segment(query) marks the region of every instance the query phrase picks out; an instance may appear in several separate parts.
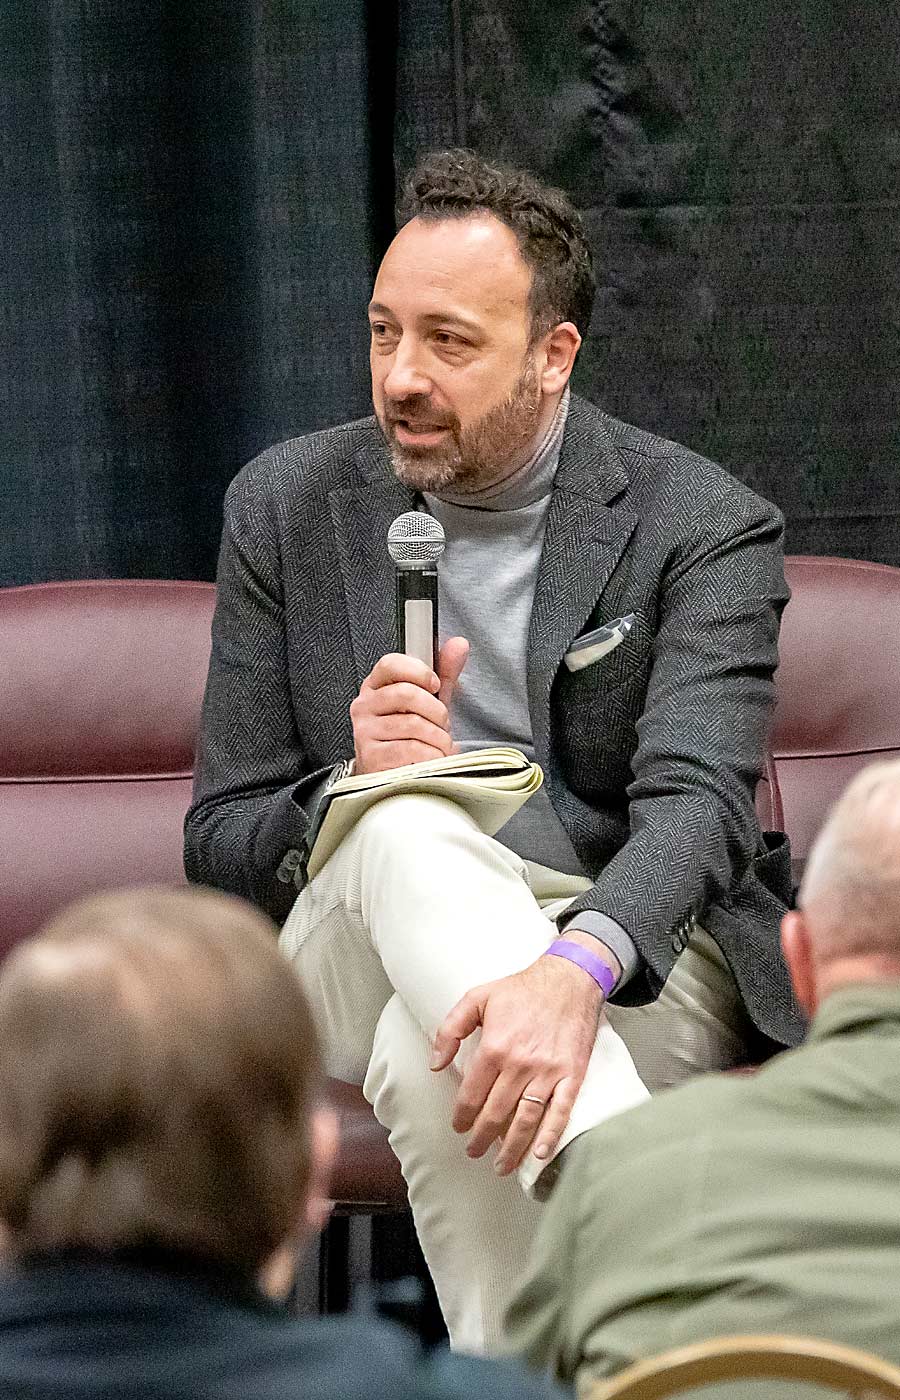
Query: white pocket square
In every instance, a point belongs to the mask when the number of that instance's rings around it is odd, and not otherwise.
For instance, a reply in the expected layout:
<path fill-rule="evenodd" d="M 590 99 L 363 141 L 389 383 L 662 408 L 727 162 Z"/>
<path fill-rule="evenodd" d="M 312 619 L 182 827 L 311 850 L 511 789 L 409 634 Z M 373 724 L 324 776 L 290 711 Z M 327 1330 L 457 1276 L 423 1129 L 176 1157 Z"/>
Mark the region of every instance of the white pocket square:
<path fill-rule="evenodd" d="M 568 669 L 573 672 L 586 668 L 607 655 L 623 642 L 632 629 L 636 621 L 636 617 L 633 613 L 614 620 L 600 628 L 596 629 L 577 638 L 563 658 Z"/>

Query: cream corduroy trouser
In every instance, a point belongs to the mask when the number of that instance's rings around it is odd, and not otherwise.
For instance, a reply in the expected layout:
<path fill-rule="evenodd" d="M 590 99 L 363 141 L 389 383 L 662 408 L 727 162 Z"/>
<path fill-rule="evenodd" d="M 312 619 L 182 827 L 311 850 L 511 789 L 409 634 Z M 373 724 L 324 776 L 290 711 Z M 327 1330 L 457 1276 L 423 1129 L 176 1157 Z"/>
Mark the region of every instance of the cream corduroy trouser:
<path fill-rule="evenodd" d="M 503 1311 L 525 1261 L 540 1209 L 532 1188 L 546 1165 L 529 1154 L 516 1174 L 500 1180 L 492 1169 L 493 1151 L 477 1161 L 466 1157 L 465 1138 L 453 1133 L 450 1116 L 461 1073 L 477 1047 L 478 1033 L 465 1040 L 453 1066 L 438 1075 L 429 1070 L 432 1037 L 449 1010 L 473 986 L 514 973 L 532 963 L 556 936 L 552 918 L 590 882 L 530 864 L 480 831 L 460 807 L 440 797 L 405 795 L 385 798 L 367 812 L 297 899 L 281 933 L 281 946 L 303 980 L 323 1043 L 327 1072 L 363 1086 L 401 1164 L 419 1239 L 435 1285 L 453 1346 L 480 1353 L 501 1347 Z M 602 1017 L 587 1074 L 558 1150 L 582 1131 L 648 1098 L 648 1091 L 621 1036 L 609 1024 L 615 1018 L 644 1041 L 651 1008 L 613 1009 Z M 644 1073 L 658 1084 L 684 1076 L 670 1065 L 669 1045 L 688 1070 L 733 1061 L 739 1053 L 741 1030 L 716 1011 L 703 1010 L 701 1030 L 688 1028 L 679 1038 L 664 1030 L 655 1053 L 643 1046 Z M 721 1002 L 721 975 L 710 958 L 707 978 L 701 965 L 675 999 L 676 1010 Z"/>

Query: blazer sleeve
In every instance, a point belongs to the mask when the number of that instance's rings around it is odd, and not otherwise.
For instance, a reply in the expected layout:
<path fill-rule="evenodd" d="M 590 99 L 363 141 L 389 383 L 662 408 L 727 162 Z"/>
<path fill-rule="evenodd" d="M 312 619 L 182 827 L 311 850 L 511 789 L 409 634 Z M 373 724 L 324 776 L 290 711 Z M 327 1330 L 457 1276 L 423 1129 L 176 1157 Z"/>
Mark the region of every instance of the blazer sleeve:
<path fill-rule="evenodd" d="M 755 788 L 762 771 L 774 697 L 774 677 L 781 612 L 789 596 L 783 574 L 783 520 L 778 510 L 746 490 L 737 498 L 721 499 L 696 514 L 697 524 L 684 530 L 668 561 L 659 586 L 659 622 L 643 711 L 636 723 L 637 743 L 628 790 L 630 835 L 591 888 L 565 912 L 568 921 L 581 909 L 594 909 L 616 920 L 632 937 L 644 961 L 644 975 L 632 979 L 623 1000 L 643 1000 L 659 991 L 680 950 L 678 935 L 741 883 L 756 858 L 765 858 L 754 803 Z"/>
<path fill-rule="evenodd" d="M 285 614 L 276 529 L 266 493 L 254 489 L 246 471 L 235 479 L 226 496 L 210 660 L 195 767 L 193 801 L 185 819 L 185 868 L 189 880 L 242 895 L 282 922 L 297 893 L 293 875 L 305 859 L 305 840 L 315 799 L 331 769 L 312 769 L 297 731 L 290 690 L 285 633 Z"/>

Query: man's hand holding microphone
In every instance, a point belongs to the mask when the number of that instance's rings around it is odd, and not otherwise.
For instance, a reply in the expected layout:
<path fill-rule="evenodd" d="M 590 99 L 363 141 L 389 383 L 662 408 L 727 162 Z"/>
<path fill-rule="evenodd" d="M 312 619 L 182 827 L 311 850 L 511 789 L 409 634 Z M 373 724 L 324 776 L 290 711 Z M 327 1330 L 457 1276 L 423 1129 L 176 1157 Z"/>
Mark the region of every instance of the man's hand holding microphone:
<path fill-rule="evenodd" d="M 469 643 L 460 636 L 446 641 L 439 652 L 437 672 L 417 657 L 396 653 L 382 657 L 365 680 L 350 709 L 354 738 L 356 774 L 375 773 L 413 763 L 439 759 L 453 752 L 449 713 L 451 695 L 468 657 Z"/>

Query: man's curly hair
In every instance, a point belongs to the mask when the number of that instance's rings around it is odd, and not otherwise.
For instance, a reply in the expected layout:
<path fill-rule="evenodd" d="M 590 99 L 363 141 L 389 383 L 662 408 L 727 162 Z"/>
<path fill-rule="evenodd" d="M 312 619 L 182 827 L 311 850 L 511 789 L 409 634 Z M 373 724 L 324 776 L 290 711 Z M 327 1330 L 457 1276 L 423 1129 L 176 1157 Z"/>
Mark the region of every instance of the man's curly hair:
<path fill-rule="evenodd" d="M 428 153 L 420 159 L 404 183 L 398 206 L 398 228 L 416 217 L 428 220 L 462 217 L 487 211 L 514 232 L 524 261 L 532 271 L 530 302 L 532 339 L 536 339 L 561 321 L 572 321 L 583 336 L 590 321 L 595 291 L 592 258 L 580 218 L 564 191 L 545 185 L 527 172 L 499 162 L 489 162 L 463 148 Z"/>

